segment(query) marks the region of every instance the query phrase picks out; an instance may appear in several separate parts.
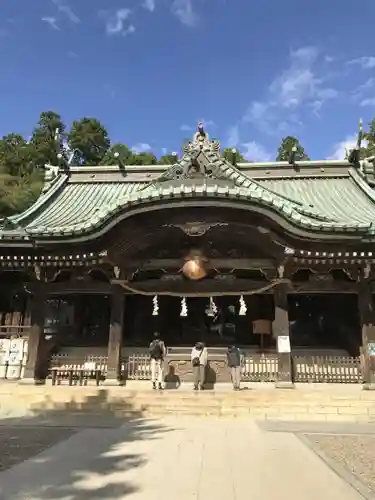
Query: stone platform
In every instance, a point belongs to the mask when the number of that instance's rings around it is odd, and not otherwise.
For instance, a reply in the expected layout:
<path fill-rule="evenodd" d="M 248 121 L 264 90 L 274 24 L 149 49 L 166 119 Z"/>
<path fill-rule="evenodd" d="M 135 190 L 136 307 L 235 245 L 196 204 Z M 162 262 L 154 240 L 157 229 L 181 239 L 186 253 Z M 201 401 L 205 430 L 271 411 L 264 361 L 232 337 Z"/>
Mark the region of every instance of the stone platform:
<path fill-rule="evenodd" d="M 273 384 L 258 384 L 250 385 L 239 392 L 230 391 L 230 386 L 224 384 L 211 391 L 193 392 L 190 386 L 183 386 L 177 390 L 152 391 L 148 383 L 135 383 L 122 387 L 96 387 L 92 386 L 80 387 L 58 386 L 25 386 L 14 383 L 0 383 L 0 417 L 7 418 L 12 417 L 38 415 L 46 417 L 50 414 L 63 416 L 65 418 L 80 416 L 84 419 L 88 417 L 121 419 L 131 415 L 147 416 L 180 415 L 243 417 L 258 420 L 355 422 L 375 422 L 375 392 L 362 390 L 361 386 L 329 385 L 301 385 L 293 389 L 275 389 Z"/>

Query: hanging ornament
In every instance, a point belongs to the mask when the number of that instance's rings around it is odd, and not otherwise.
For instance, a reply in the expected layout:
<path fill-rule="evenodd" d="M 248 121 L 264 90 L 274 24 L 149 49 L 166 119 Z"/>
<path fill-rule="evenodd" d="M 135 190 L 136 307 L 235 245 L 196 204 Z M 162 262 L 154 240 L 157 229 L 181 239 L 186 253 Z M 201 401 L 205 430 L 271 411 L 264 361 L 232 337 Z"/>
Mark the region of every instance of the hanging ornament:
<path fill-rule="evenodd" d="M 187 317 L 188 313 L 187 302 L 185 296 L 181 301 L 181 307 L 180 316 L 183 317 Z"/>
<path fill-rule="evenodd" d="M 216 315 L 217 311 L 217 307 L 212 297 L 210 297 L 209 302 L 209 304 L 205 312 L 208 317 L 212 317 Z"/>
<path fill-rule="evenodd" d="M 153 298 L 153 310 L 152 315 L 154 316 L 158 316 L 159 307 L 158 304 L 158 297 L 156 294 Z"/>
<path fill-rule="evenodd" d="M 247 311 L 247 308 L 246 303 L 242 295 L 241 296 L 239 300 L 240 307 L 239 311 L 239 315 L 241 316 L 245 316 Z"/>

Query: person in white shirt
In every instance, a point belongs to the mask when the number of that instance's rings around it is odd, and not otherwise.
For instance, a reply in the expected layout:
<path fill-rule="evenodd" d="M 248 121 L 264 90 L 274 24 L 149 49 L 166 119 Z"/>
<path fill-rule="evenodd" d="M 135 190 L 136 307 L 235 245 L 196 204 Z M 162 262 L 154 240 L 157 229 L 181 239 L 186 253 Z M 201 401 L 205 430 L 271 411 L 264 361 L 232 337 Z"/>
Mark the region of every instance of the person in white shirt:
<path fill-rule="evenodd" d="M 193 370 L 194 390 L 204 390 L 205 375 L 208 359 L 208 352 L 203 342 L 197 342 L 193 348 L 191 354 L 191 361 L 193 366 Z"/>

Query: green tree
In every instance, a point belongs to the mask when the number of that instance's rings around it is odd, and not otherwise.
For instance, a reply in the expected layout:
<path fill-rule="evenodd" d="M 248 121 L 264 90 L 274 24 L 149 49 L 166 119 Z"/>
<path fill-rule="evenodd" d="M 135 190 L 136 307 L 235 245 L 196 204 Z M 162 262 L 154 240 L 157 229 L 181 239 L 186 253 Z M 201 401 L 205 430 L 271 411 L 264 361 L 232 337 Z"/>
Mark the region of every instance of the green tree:
<path fill-rule="evenodd" d="M 77 150 L 77 157 L 79 164 L 97 165 L 102 163 L 105 156 L 110 146 L 110 141 L 107 130 L 105 128 L 99 121 L 93 118 L 85 117 L 78 121 L 74 121 L 68 134 L 68 143 L 69 147 L 72 151 Z"/>
<path fill-rule="evenodd" d="M 43 173 L 39 171 L 36 171 L 27 177 L 19 178 L 14 176 L 4 175 L 0 175 L 0 217 L 4 217 L 9 216 L 15 213 L 19 213 L 25 210 L 36 201 L 40 194 L 43 184 Z"/>
<path fill-rule="evenodd" d="M 235 149 L 236 153 L 235 154 L 235 159 L 236 163 L 244 162 L 246 161 L 242 154 L 235 148 L 229 148 L 225 148 L 222 153 L 222 155 L 225 159 L 231 163 L 232 163 L 233 159 L 233 149 Z"/>
<path fill-rule="evenodd" d="M 33 169 L 33 165 L 32 146 L 24 140 L 24 139 L 21 135 L 12 133 L 5 136 L 0 140 L 0 170 L 4 173 L 17 177 L 22 177 L 30 173 Z"/>
<path fill-rule="evenodd" d="M 107 151 L 103 158 L 101 162 L 102 165 L 131 165 L 133 158 L 134 154 L 130 148 L 126 145 L 121 143 L 113 143 Z"/>
<path fill-rule="evenodd" d="M 288 161 L 292 152 L 292 150 L 295 146 L 296 150 L 295 157 L 295 161 L 310 160 L 304 149 L 297 138 L 292 136 L 288 136 L 283 138 L 279 147 L 277 156 L 276 161 Z"/>
<path fill-rule="evenodd" d="M 367 144 L 361 148 L 361 158 L 369 157 L 371 156 L 375 156 L 375 119 L 373 119 L 368 125 L 369 128 L 368 131 L 363 133 L 363 138 L 366 142 Z"/>
<path fill-rule="evenodd" d="M 178 160 L 178 156 L 170 153 L 171 154 L 166 154 L 160 157 L 157 163 L 161 165 L 171 165 L 175 164 Z"/>
<path fill-rule="evenodd" d="M 35 168 L 33 160 L 33 148 L 32 144 L 27 142 L 18 134 L 10 134 L 0 139 L 0 216 L 2 217 L 11 215 L 15 213 L 21 212 L 30 206 L 39 197 L 43 184 L 43 170 Z"/>
<path fill-rule="evenodd" d="M 64 139 L 66 127 L 59 114 L 53 111 L 47 111 L 41 113 L 38 124 L 34 129 L 30 142 L 33 149 L 33 163 L 35 167 L 43 168 L 47 164 L 58 165 L 62 162 L 67 160 L 66 156 L 62 147 L 62 142 Z M 62 158 L 58 158 L 59 153 L 63 155 Z"/>
<path fill-rule="evenodd" d="M 153 153 L 149 152 L 142 152 L 138 153 L 134 153 L 131 159 L 131 164 L 134 165 L 155 165 L 159 162 L 158 161 L 156 157 Z"/>

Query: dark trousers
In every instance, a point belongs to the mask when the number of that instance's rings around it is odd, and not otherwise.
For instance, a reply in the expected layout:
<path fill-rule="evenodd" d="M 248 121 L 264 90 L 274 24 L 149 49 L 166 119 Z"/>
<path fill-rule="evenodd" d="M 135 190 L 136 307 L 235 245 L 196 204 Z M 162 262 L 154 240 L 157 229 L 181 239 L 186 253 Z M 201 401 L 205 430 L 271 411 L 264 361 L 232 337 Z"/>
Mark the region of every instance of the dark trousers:
<path fill-rule="evenodd" d="M 193 378 L 194 386 L 196 386 L 203 385 L 205 380 L 205 366 L 201 365 L 199 366 L 194 366 L 193 369 Z"/>

